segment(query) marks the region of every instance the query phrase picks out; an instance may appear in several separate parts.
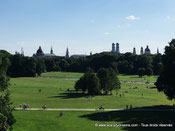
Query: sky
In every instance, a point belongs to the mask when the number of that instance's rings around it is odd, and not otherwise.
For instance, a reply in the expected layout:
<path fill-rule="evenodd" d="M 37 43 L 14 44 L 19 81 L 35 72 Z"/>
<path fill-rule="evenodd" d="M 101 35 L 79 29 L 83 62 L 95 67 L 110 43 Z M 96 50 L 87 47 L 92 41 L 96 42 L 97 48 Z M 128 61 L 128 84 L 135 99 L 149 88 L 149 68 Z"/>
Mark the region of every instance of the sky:
<path fill-rule="evenodd" d="M 112 43 L 120 43 L 120 53 L 132 52 L 134 46 L 136 49 L 136 53 L 139 54 L 142 45 L 145 49 L 148 44 L 151 51 L 151 53 L 156 53 L 158 47 L 161 53 L 164 53 L 164 48 L 175 36 L 175 0 L 0 0 L 0 50 L 6 50 L 13 54 L 17 51 L 20 52 L 22 47 L 26 56 L 32 56 L 37 50 L 41 46 L 44 53 L 49 53 L 52 45 L 55 54 L 61 56 L 65 55 L 67 46 L 69 49 L 70 55 L 77 54 L 82 54 L 99 53 L 105 51 L 111 51 Z"/>

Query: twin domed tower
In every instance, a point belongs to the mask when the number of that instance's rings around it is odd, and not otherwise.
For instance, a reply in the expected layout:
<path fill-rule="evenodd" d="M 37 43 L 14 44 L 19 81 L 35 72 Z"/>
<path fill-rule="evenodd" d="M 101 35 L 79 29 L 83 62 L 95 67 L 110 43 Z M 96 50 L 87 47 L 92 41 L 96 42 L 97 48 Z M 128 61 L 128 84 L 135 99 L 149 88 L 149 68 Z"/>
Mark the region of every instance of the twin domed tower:
<path fill-rule="evenodd" d="M 151 53 L 151 49 L 150 51 L 148 44 L 145 49 L 144 51 L 143 47 L 141 47 L 140 54 L 141 55 L 145 54 L 146 55 L 150 55 Z M 118 54 L 120 53 L 119 47 L 119 43 L 114 44 L 116 43 L 112 43 L 112 52 Z M 133 50 L 133 54 L 136 54 L 136 49 L 134 46 Z M 159 49 L 157 49 L 157 54 L 159 54 Z"/>
<path fill-rule="evenodd" d="M 115 54 L 119 54 L 120 53 L 119 48 L 119 43 L 116 43 L 116 47 L 115 48 L 115 43 L 112 43 L 112 52 L 117 53 Z"/>

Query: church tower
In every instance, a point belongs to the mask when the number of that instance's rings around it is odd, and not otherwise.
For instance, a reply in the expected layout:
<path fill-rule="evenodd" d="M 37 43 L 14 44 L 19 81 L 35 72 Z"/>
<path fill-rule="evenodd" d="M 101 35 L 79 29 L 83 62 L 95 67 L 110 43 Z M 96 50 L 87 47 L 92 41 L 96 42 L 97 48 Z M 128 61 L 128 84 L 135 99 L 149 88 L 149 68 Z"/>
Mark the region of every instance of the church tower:
<path fill-rule="evenodd" d="M 133 50 L 133 54 L 136 54 L 136 48 L 134 46 Z"/>
<path fill-rule="evenodd" d="M 53 54 L 53 50 L 51 45 L 51 49 L 50 54 Z"/>
<path fill-rule="evenodd" d="M 157 50 L 157 54 L 160 54 L 159 51 L 158 47 Z"/>
<path fill-rule="evenodd" d="M 66 54 L 65 57 L 68 58 L 69 58 L 69 51 L 67 46 Z"/>
<path fill-rule="evenodd" d="M 141 55 L 143 55 L 143 47 L 141 47 L 140 54 Z"/>
<path fill-rule="evenodd" d="M 116 43 L 116 53 L 119 54 L 120 53 L 119 48 L 119 43 Z"/>
<path fill-rule="evenodd" d="M 21 55 L 23 55 L 24 57 L 24 52 L 22 47 L 21 49 Z"/>
<path fill-rule="evenodd" d="M 145 48 L 145 53 L 146 55 L 150 55 L 151 53 L 149 48 L 147 44 L 146 50 Z"/>
<path fill-rule="evenodd" d="M 92 52 L 90 52 L 90 56 L 92 56 Z"/>
<path fill-rule="evenodd" d="M 115 52 L 115 45 L 116 44 L 112 43 L 112 52 Z"/>

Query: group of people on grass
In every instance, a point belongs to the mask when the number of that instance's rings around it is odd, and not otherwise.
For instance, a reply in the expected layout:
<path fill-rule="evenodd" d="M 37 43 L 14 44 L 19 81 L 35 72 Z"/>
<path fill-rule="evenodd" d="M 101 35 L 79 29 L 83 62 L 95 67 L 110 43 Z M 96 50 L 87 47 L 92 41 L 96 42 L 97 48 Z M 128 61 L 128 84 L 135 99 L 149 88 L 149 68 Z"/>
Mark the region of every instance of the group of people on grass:
<path fill-rule="evenodd" d="M 29 108 L 29 104 L 20 104 L 20 107 L 24 109 L 25 109 Z"/>

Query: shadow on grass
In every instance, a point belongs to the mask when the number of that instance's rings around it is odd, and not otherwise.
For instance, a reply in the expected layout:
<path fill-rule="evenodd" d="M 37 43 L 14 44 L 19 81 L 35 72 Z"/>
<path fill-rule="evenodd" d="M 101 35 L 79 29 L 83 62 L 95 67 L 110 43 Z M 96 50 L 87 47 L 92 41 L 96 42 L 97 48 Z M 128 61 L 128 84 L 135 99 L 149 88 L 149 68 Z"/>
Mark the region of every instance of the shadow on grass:
<path fill-rule="evenodd" d="M 47 98 L 60 98 L 65 99 L 74 98 L 78 98 L 83 97 L 89 99 L 93 98 L 94 96 L 88 95 L 89 94 L 79 93 L 71 92 L 73 93 L 68 92 L 70 93 L 60 93 L 56 96 L 51 96 Z M 98 96 L 112 96 L 109 94 L 105 95 L 107 94 L 98 94 L 100 95 L 95 95 Z"/>
<path fill-rule="evenodd" d="M 59 93 L 59 95 L 57 96 L 51 96 L 47 98 L 60 98 L 65 99 L 74 98 L 78 98 L 86 96 L 85 94 L 81 93 Z"/>
<path fill-rule="evenodd" d="M 86 118 L 90 120 L 96 121 L 97 124 L 105 124 L 107 121 L 107 124 L 130 124 L 128 125 L 135 124 L 139 124 L 135 126 L 137 127 L 122 127 L 123 130 L 133 131 L 138 130 L 138 131 L 147 130 L 162 130 L 162 129 L 167 131 L 168 130 L 175 130 L 175 111 L 140 111 L 125 110 L 121 111 L 116 111 L 104 112 L 100 112 L 79 116 L 82 118 Z M 161 105 L 159 106 L 154 106 L 139 108 L 134 108 L 137 109 L 171 109 L 174 107 L 170 106 L 165 106 Z M 170 124 L 174 127 L 159 127 L 162 126 L 158 124 Z M 157 124 L 158 127 L 150 127 L 149 123 L 150 124 Z M 149 127 L 143 127 L 143 123 L 146 124 L 148 124 Z M 117 131 L 117 129 L 119 127 L 115 127 Z M 101 127 L 103 128 L 107 128 L 107 127 Z"/>

